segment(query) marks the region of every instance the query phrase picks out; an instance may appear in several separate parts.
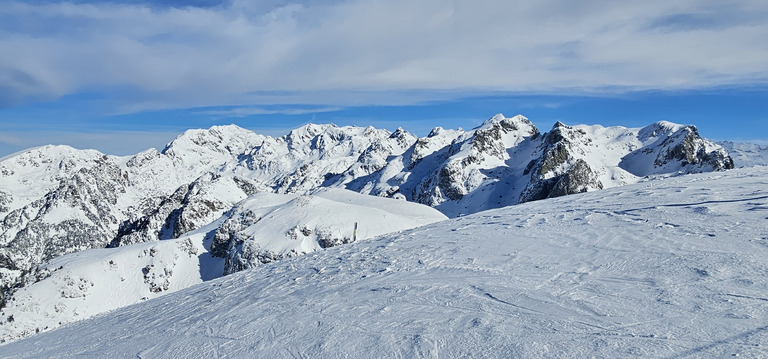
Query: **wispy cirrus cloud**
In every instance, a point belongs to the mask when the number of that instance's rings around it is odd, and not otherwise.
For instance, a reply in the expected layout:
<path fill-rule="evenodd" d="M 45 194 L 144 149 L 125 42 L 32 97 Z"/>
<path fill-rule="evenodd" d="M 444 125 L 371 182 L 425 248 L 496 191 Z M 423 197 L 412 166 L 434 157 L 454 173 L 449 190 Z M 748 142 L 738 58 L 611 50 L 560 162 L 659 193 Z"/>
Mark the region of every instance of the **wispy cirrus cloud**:
<path fill-rule="evenodd" d="M 118 112 L 214 106 L 285 104 L 316 104 L 326 106 L 385 104 L 395 101 L 414 102 L 492 92 L 578 94 L 614 91 L 700 89 L 710 87 L 768 83 L 768 3 L 761 1 L 633 1 L 629 2 L 545 0 L 534 2 L 514 2 L 498 0 L 443 0 L 247 1 L 198 1 L 198 6 L 184 6 L 178 1 L 155 3 L 128 0 L 103 2 L 5 1 L 0 9 L 0 53 L 9 54 L 0 58 L 0 106 L 10 106 L 91 91 L 102 92 Z"/>
<path fill-rule="evenodd" d="M 269 115 L 273 114 L 290 115 L 300 115 L 339 111 L 343 107 L 296 107 L 286 108 L 282 107 L 278 108 L 268 108 L 248 106 L 244 107 L 229 107 L 222 109 L 209 109 L 196 111 L 197 114 L 212 116 L 212 117 L 235 118 L 240 118 L 257 115 Z"/>

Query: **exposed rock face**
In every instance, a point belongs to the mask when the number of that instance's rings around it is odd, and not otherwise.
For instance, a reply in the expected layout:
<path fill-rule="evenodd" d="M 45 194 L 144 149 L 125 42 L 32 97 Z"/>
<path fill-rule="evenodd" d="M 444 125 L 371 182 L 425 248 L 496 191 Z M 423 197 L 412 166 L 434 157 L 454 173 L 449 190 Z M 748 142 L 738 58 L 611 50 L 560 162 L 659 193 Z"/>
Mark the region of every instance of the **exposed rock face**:
<path fill-rule="evenodd" d="M 94 167 L 80 169 L 70 178 L 61 182 L 58 187 L 47 193 L 44 197 L 11 212 L 3 218 L 0 236 L 0 265 L 4 270 L 0 272 L 0 285 L 4 291 L 15 285 L 18 280 L 23 277 L 29 278 L 40 263 L 61 255 L 87 249 L 104 247 L 108 243 L 118 223 L 118 219 L 110 208 L 117 203 L 119 195 L 125 192 L 127 184 L 127 177 L 125 172 L 105 158 L 101 158 Z"/>
<path fill-rule="evenodd" d="M 219 217 L 237 202 L 262 189 L 250 180 L 230 175 L 224 176 L 220 174 L 207 174 L 187 185 L 180 186 L 172 195 L 164 198 L 157 206 L 150 202 L 145 210 L 148 214 L 122 222 L 115 237 L 108 246 L 114 247 L 136 243 L 176 238 L 182 234 L 201 227 L 211 222 Z"/>
<path fill-rule="evenodd" d="M 661 143 L 665 150 L 661 152 L 654 162 L 655 168 L 662 168 L 666 165 L 671 162 L 679 161 L 682 167 L 686 167 L 696 165 L 700 165 L 694 171 L 701 171 L 707 169 L 715 171 L 735 168 L 734 167 L 733 161 L 723 149 L 710 150 L 699 135 L 697 129 L 693 126 L 686 126 L 683 130 L 668 138 Z"/>
<path fill-rule="evenodd" d="M 213 238 L 210 251 L 212 255 L 219 257 L 225 257 L 234 250 L 234 247 L 241 246 L 249 237 L 241 235 L 241 232 L 250 226 L 256 224 L 264 218 L 256 214 L 252 211 L 248 210 L 244 210 L 240 211 L 235 209 L 233 214 L 229 214 L 227 218 L 215 232 Z"/>
<path fill-rule="evenodd" d="M 574 147 L 582 143 L 586 135 L 585 131 L 572 128 L 559 122 L 543 138 L 539 146 L 539 151 L 543 154 L 539 157 L 530 161 L 522 175 L 530 174 L 530 180 L 520 196 L 519 202 L 525 202 L 550 198 L 589 191 L 604 188 L 596 174 L 585 160 L 580 158 L 577 159 L 573 153 L 576 149 Z"/>
<path fill-rule="evenodd" d="M 10 205 L 12 201 L 12 196 L 6 192 L 0 191 L 0 213 L 5 213 L 9 211 L 10 209 Z"/>
<path fill-rule="evenodd" d="M 439 206 L 444 202 L 461 201 L 465 196 L 494 181 L 493 175 L 485 170 L 496 168 L 505 167 L 505 161 L 510 160 L 509 149 L 517 146 L 521 143 L 539 136 L 539 132 L 529 120 L 522 116 L 507 118 L 501 115 L 497 115 L 483 123 L 480 127 L 472 131 L 446 131 L 440 128 L 433 130 L 428 137 L 418 140 L 410 151 L 410 156 L 400 160 L 405 170 L 403 174 L 384 181 L 374 178 L 379 183 L 371 183 L 369 187 L 379 187 L 378 193 L 403 193 L 407 199 L 432 206 Z M 388 185 L 397 188 L 397 192 L 382 190 Z M 495 175 L 502 175 L 502 170 Z"/>
<path fill-rule="evenodd" d="M 665 122 L 658 122 L 639 131 L 638 137 L 648 144 L 625 156 L 620 164 L 621 167 L 639 176 L 643 176 L 677 172 L 690 173 L 725 170 L 734 168 L 733 160 L 722 147 L 708 140 L 701 138 L 695 126 L 683 126 Z"/>

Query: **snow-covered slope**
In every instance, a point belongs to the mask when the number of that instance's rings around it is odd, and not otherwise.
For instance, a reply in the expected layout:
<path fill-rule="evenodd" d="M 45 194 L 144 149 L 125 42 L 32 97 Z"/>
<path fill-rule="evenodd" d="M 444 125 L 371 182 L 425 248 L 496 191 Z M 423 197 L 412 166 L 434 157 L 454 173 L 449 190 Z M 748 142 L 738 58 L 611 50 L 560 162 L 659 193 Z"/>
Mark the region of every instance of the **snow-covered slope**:
<path fill-rule="evenodd" d="M 756 168 L 675 177 L 493 210 L 261 266 L 1 347 L 4 357 L 50 357 L 412 357 L 765 357 L 768 340 L 768 229 L 768 168 Z"/>
<path fill-rule="evenodd" d="M 227 218 L 214 233 L 210 251 L 215 255 L 227 258 L 224 273 L 229 274 L 262 264 L 368 238 L 447 219 L 444 215 L 432 208 L 399 200 L 368 196 L 341 189 L 326 188 L 315 191 L 310 195 L 283 195 L 264 193 L 255 195 L 237 205 L 227 214 Z"/>
<path fill-rule="evenodd" d="M 93 249 L 54 258 L 39 270 L 40 280 L 19 289 L 0 311 L 0 343 L 67 323 L 162 295 L 231 273 L 285 257 L 292 257 L 345 243 L 368 239 L 378 235 L 408 229 L 446 219 L 440 212 L 427 206 L 391 199 L 368 196 L 341 189 L 323 189 L 308 195 L 257 193 L 247 198 L 223 216 L 196 230 L 184 234 L 175 239 L 148 242 L 108 249 Z"/>
<path fill-rule="evenodd" d="M 749 167 L 761 165 L 762 166 L 768 166 L 768 145 L 762 145 L 750 143 L 742 143 L 727 141 L 718 142 L 729 154 L 733 159 L 736 167 Z"/>

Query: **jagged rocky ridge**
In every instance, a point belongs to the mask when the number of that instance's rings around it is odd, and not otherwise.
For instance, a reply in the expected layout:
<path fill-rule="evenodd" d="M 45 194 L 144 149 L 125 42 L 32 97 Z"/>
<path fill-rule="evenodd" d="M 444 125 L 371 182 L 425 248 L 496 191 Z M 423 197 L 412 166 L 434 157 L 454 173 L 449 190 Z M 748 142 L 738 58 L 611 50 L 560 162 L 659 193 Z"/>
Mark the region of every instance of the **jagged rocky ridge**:
<path fill-rule="evenodd" d="M 382 129 L 309 124 L 278 138 L 263 136 L 236 126 L 218 126 L 205 130 L 188 130 L 161 151 L 150 150 L 128 157 L 107 156 L 91 150 L 77 150 L 64 146 L 45 146 L 0 161 L 0 282 L 3 292 L 44 275 L 35 271 L 39 264 L 57 256 L 86 249 L 168 239 L 209 223 L 250 195 L 258 192 L 301 193 L 323 187 L 337 187 L 377 196 L 397 198 L 429 205 L 452 217 L 523 202 L 622 185 L 638 181 L 643 176 L 723 170 L 733 168 L 733 161 L 721 147 L 700 137 L 695 127 L 660 122 L 641 129 L 593 126 L 569 126 L 559 123 L 543 134 L 524 116 L 508 118 L 498 114 L 471 131 L 436 128 L 422 139 L 401 129 L 391 133 Z M 234 253 L 225 251 L 216 254 L 229 257 Z"/>

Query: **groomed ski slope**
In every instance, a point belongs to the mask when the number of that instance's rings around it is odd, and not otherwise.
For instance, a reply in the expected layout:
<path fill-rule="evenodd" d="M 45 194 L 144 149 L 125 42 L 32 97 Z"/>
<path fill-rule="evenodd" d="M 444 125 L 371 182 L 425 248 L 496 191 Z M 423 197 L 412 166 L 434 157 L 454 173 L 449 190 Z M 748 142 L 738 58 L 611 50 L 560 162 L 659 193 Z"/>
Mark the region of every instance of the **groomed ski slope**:
<path fill-rule="evenodd" d="M 199 285 L 59 329 L 0 347 L 1 357 L 187 357 L 194 358 L 253 357 L 299 358 L 304 357 L 551 357 L 606 357 L 721 358 L 737 356 L 751 358 L 768 357 L 768 167 L 677 177 L 493 210 L 269 264 Z"/>

